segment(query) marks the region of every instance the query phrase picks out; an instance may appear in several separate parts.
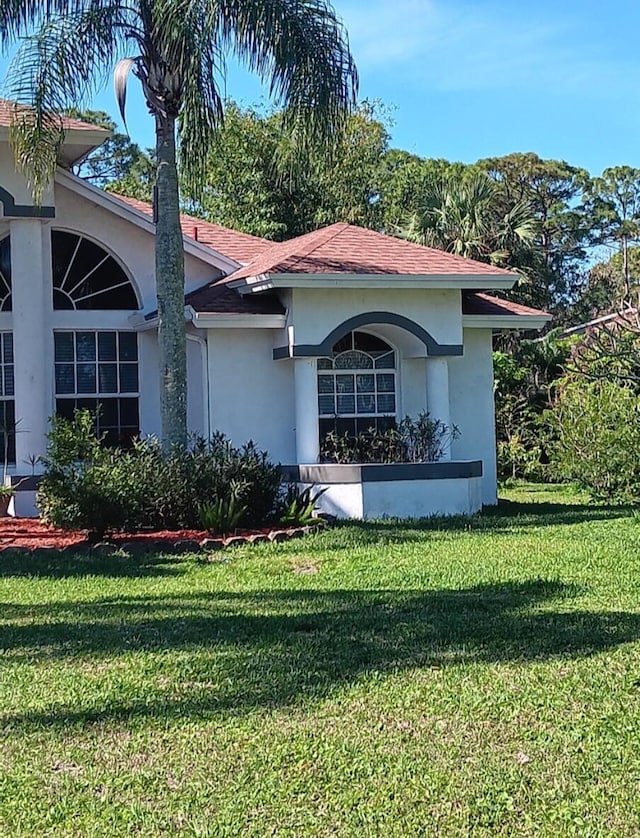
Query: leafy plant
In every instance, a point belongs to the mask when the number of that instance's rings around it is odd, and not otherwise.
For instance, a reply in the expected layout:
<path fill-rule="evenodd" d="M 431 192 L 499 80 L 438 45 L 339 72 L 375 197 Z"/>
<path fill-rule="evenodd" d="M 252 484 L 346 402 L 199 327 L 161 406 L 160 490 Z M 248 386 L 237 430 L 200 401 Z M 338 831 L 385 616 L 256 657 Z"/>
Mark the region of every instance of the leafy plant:
<path fill-rule="evenodd" d="M 315 508 L 319 499 L 327 490 L 327 488 L 322 489 L 313 494 L 313 486 L 309 486 L 302 490 L 297 484 L 293 483 L 288 485 L 284 503 L 284 512 L 279 520 L 283 525 L 290 526 L 304 526 L 317 520 L 314 514 Z"/>
<path fill-rule="evenodd" d="M 237 529 L 240 521 L 247 511 L 246 506 L 239 505 L 239 499 L 242 487 L 232 482 L 229 488 L 229 495 L 225 497 L 219 497 L 213 502 L 205 502 L 200 504 L 199 509 L 200 522 L 203 528 L 214 534 L 223 534 L 233 532 Z"/>
<path fill-rule="evenodd" d="M 456 425 L 445 425 L 441 420 L 431 419 L 428 413 L 422 412 L 414 420 L 407 416 L 397 426 L 381 431 L 373 427 L 353 437 L 346 433 L 341 435 L 333 431 L 326 434 L 321 447 L 321 457 L 325 462 L 344 463 L 409 463 L 432 462 L 440 460 L 460 433 Z"/>
<path fill-rule="evenodd" d="M 72 421 L 54 418 L 49 436 L 48 452 L 44 460 L 45 471 L 38 494 L 38 503 L 43 519 L 57 526 L 92 530 L 99 535 L 109 531 L 134 531 L 142 529 L 195 529 L 201 526 L 200 510 L 203 504 L 219 505 L 218 525 L 261 526 L 277 518 L 281 479 L 278 466 L 270 462 L 268 455 L 250 442 L 240 448 L 235 448 L 223 434 L 216 434 L 210 439 L 194 438 L 188 450 L 176 450 L 166 457 L 157 439 L 136 440 L 130 450 L 107 449 L 95 432 L 95 418 L 89 411 L 78 411 Z"/>

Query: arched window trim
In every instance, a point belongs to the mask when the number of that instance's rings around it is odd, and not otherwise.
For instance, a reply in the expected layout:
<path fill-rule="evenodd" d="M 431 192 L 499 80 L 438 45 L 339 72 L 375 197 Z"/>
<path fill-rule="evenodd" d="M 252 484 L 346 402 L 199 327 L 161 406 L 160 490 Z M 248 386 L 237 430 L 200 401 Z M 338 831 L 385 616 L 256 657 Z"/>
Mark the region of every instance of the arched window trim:
<path fill-rule="evenodd" d="M 63 311 L 55 303 L 56 293 L 64 295 L 72 304 L 71 310 L 77 311 L 90 310 L 77 307 L 76 303 L 111 292 L 119 288 L 130 287 L 133 293 L 136 303 L 135 309 L 127 308 L 93 309 L 97 310 L 106 310 L 137 311 L 142 308 L 140 295 L 136 285 L 129 271 L 118 255 L 110 250 L 103 242 L 82 231 L 70 228 L 54 227 L 51 231 L 51 252 L 52 266 L 54 261 L 53 244 L 53 237 L 55 233 L 62 233 L 77 237 L 77 241 L 70 260 L 60 285 L 53 285 L 54 302 L 53 307 L 55 311 Z M 73 296 L 75 291 L 101 267 L 110 259 L 113 260 L 124 276 L 125 280 L 100 290 L 77 297 Z M 70 289 L 64 288 L 71 272 L 80 247 L 83 241 L 87 241 L 104 252 L 104 257 Z"/>

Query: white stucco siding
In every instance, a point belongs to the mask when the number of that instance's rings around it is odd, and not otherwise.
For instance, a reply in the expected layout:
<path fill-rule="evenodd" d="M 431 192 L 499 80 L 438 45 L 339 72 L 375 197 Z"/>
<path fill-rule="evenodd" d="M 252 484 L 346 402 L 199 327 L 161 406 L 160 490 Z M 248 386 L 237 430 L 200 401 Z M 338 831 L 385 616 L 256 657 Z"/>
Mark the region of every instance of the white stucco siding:
<path fill-rule="evenodd" d="M 51 221 L 52 228 L 77 232 L 97 241 L 117 259 L 132 279 L 142 302 L 142 309 L 147 312 L 156 309 L 154 236 L 124 219 L 87 199 L 57 184 L 55 192 L 56 202 L 56 218 Z M 185 260 L 186 292 L 202 286 L 219 275 L 212 267 L 186 253 Z"/>
<path fill-rule="evenodd" d="M 415 417 L 426 409 L 426 362 L 424 358 L 400 360 L 400 368 L 399 381 L 397 385 L 398 393 L 398 418 L 407 416 Z"/>
<path fill-rule="evenodd" d="M 287 463 L 295 463 L 294 400 L 293 371 L 292 361 L 273 361 L 273 335 L 271 330 L 216 329 L 207 331 L 211 431 L 223 431 L 238 445 L 252 439 L 259 447 L 267 450 L 272 460 Z M 318 410 L 316 405 L 309 405 L 309 410 Z"/>
<path fill-rule="evenodd" d="M 16 204 L 33 206 L 34 202 L 32 193 L 23 174 L 17 170 L 13 153 L 9 143 L 0 141 L 0 185 L 11 194 Z M 49 206 L 53 204 L 53 193 L 51 189 L 44 191 L 41 202 L 43 206 Z M 0 202 L 0 213 L 3 206 Z"/>
<path fill-rule="evenodd" d="M 449 358 L 451 421 L 460 428 L 461 435 L 452 448 L 453 460 L 483 459 L 483 503 L 488 505 L 497 503 L 495 424 L 493 392 L 492 334 L 490 329 L 464 329 L 464 354 L 461 358 Z"/>
<path fill-rule="evenodd" d="M 350 318 L 364 313 L 378 311 L 395 313 L 412 320 L 423 328 L 440 344 L 461 344 L 462 334 L 459 290 L 392 289 L 297 289 L 293 289 L 289 321 L 294 330 L 295 344 L 319 344 L 335 328 Z M 424 354 L 424 350 L 412 336 L 397 327 L 386 327 L 386 332 L 392 340 L 397 331 L 395 343 L 405 343 L 397 347 L 405 354 Z"/>

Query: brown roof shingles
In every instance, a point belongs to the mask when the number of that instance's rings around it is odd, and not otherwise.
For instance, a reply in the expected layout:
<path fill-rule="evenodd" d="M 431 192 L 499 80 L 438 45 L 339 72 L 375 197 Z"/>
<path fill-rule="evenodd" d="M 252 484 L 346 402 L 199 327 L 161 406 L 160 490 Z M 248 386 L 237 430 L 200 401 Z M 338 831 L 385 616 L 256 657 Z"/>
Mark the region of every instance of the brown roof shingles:
<path fill-rule="evenodd" d="M 187 214 L 181 214 L 181 224 L 183 235 L 211 248 L 221 254 L 241 264 L 245 264 L 265 250 L 271 247 L 273 243 L 265 239 L 224 227 Z M 150 203 L 114 193 L 109 193 L 115 198 L 148 217 L 154 214 Z"/>
<path fill-rule="evenodd" d="M 482 292 L 473 292 L 463 291 L 462 298 L 462 315 L 491 316 L 548 316 L 547 312 L 495 297 Z"/>
<path fill-rule="evenodd" d="M 209 285 L 186 294 L 185 304 L 190 306 L 196 311 L 200 313 L 278 315 L 285 313 L 285 309 L 275 295 L 267 294 L 244 296 L 224 285 Z"/>
<path fill-rule="evenodd" d="M 285 242 L 274 244 L 260 252 L 251 262 L 228 278 L 234 280 L 270 274 L 332 274 L 431 275 L 514 276 L 511 272 L 503 269 L 366 229 L 343 223 L 339 223 Z"/>
<path fill-rule="evenodd" d="M 4 99 L 0 99 L 0 127 L 10 127 L 17 112 L 31 110 L 28 106 Z M 78 130 L 98 132 L 103 132 L 107 138 L 109 131 L 97 125 L 68 117 L 62 118 L 62 125 L 65 130 Z"/>

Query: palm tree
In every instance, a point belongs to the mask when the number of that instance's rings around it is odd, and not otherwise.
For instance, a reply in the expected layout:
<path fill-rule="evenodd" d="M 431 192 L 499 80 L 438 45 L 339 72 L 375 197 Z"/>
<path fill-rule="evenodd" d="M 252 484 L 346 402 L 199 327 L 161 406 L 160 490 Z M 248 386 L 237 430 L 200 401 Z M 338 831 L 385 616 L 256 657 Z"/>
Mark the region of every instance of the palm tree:
<path fill-rule="evenodd" d="M 508 204 L 505 200 L 499 185 L 483 172 L 473 172 L 435 176 L 428 179 L 415 211 L 409 215 L 405 225 L 398 231 L 405 238 L 468 258 L 516 268 L 521 266 L 523 251 L 530 249 L 536 238 L 538 226 L 531 206 L 524 201 Z"/>
<path fill-rule="evenodd" d="M 328 0 L 66 0 L 4 0 L 7 8 L 0 13 L 0 42 L 30 31 L 9 70 L 9 95 L 33 106 L 32 111 L 20 111 L 13 132 L 17 160 L 29 177 L 36 198 L 53 175 L 57 151 L 64 138 L 61 120 L 54 116 L 69 107 L 80 107 L 115 68 L 116 93 L 123 110 L 128 72 L 132 71 L 141 84 L 156 130 L 156 273 L 161 374 L 162 439 L 165 451 L 186 444 L 186 344 L 184 314 L 184 252 L 180 227 L 177 150 L 185 183 L 196 193 L 205 168 L 209 143 L 223 119 L 223 100 L 219 85 L 226 55 L 233 54 L 269 84 L 271 95 L 284 109 L 285 127 L 302 147 L 312 140 L 330 140 L 342 127 L 357 94 L 357 74 L 344 29 Z"/>

